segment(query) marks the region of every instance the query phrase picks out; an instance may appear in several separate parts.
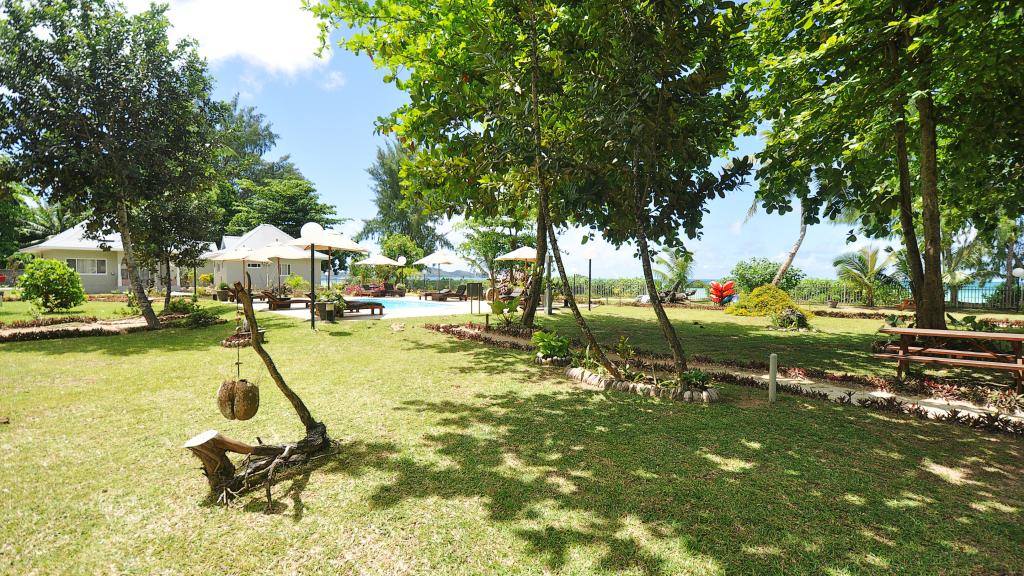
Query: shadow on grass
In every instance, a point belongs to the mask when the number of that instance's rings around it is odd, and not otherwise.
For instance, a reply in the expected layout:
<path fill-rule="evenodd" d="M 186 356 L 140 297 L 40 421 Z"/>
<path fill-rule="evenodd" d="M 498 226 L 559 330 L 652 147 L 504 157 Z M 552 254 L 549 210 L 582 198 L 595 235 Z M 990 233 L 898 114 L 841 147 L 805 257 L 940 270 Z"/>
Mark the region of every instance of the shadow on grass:
<path fill-rule="evenodd" d="M 378 467 L 390 478 L 371 495 L 372 507 L 386 510 L 411 499 L 481 500 L 491 522 L 505 524 L 553 571 L 590 556 L 602 570 L 662 574 L 707 570 L 712 573 L 891 571 L 912 567 L 921 573 L 958 572 L 979 567 L 997 570 L 1020 568 L 1022 558 L 1016 550 L 1024 534 L 1020 521 L 1019 441 L 899 417 L 880 422 L 863 409 L 792 399 L 772 408 L 749 403 L 752 391 L 728 387 L 726 402 L 708 407 L 667 403 L 623 394 L 580 391 L 524 396 L 514 392 L 479 396 L 474 403 L 408 401 L 396 410 L 434 415 L 441 429 L 422 438 L 439 463 L 396 453 L 392 445 L 360 445 L 335 466 L 337 473 L 356 474 Z"/>
<path fill-rule="evenodd" d="M 104 336 L 94 336 L 32 341 L 0 343 L 0 348 L 6 353 L 57 355 L 73 353 L 96 353 L 114 356 L 129 356 L 157 352 L 199 351 L 219 347 L 222 340 L 233 333 L 236 328 L 235 318 L 226 316 L 234 311 L 234 307 L 216 306 L 210 308 L 220 316 L 228 319 L 228 323 L 193 329 L 179 326 L 163 328 L 155 331 L 140 331 Z M 272 342 L 274 329 L 295 329 L 294 321 L 274 314 L 258 312 L 259 328 L 268 330 L 268 343 Z"/>
<path fill-rule="evenodd" d="M 721 313 L 721 320 L 710 321 L 673 317 L 672 321 L 687 353 L 707 356 L 716 360 L 767 361 L 770 354 L 778 353 L 780 366 L 824 369 L 832 372 L 895 376 L 896 364 L 872 357 L 871 345 L 880 336 L 874 332 L 838 331 L 783 332 L 768 330 L 766 325 L 745 324 L 730 320 L 731 316 Z M 631 344 L 641 349 L 663 353 L 670 353 L 652 309 L 648 318 L 610 313 L 595 313 L 587 316 L 588 323 L 601 343 L 613 347 L 620 336 L 628 336 Z M 1014 381 L 1005 373 L 987 370 L 979 371 L 922 367 L 926 373 L 939 372 L 958 380 L 1008 384 Z M 577 336 L 579 332 L 572 318 L 564 316 L 538 317 L 541 322 L 556 328 L 562 334 Z"/>

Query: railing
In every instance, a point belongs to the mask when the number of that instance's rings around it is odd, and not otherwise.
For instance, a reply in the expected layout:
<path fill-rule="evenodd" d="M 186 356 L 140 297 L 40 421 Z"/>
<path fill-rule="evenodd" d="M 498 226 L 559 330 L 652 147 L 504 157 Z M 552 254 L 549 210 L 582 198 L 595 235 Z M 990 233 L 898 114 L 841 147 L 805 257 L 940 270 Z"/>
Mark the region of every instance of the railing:
<path fill-rule="evenodd" d="M 12 287 L 16 285 L 17 277 L 21 275 L 24 271 L 22 270 L 0 269 L 0 276 L 4 276 L 4 281 L 0 282 L 0 286 L 5 287 Z"/>
<path fill-rule="evenodd" d="M 1022 293 L 1019 287 L 1009 290 L 1003 290 L 1003 284 L 993 284 L 982 285 L 970 285 L 958 287 L 947 287 L 945 291 L 946 308 L 956 310 L 983 309 L 1020 310 L 1022 306 Z M 835 281 L 812 281 L 804 281 L 790 292 L 796 302 L 807 304 L 825 304 L 833 301 L 843 305 L 868 305 L 868 296 L 866 291 Z M 901 286 L 881 286 L 875 290 L 873 298 L 875 306 L 895 306 L 912 297 L 909 287 Z"/>

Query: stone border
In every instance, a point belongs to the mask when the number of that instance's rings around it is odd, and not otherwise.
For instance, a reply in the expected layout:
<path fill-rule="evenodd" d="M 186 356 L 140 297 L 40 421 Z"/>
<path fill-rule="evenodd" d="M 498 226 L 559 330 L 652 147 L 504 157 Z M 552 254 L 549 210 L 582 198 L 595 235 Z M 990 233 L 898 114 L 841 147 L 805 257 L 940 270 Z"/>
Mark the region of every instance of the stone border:
<path fill-rule="evenodd" d="M 569 366 L 571 362 L 571 357 L 546 357 L 538 352 L 535 357 L 537 364 L 545 366 L 551 366 L 560 367 Z"/>
<path fill-rule="evenodd" d="M 708 403 L 718 401 L 720 397 L 717 389 L 711 388 L 704 390 L 691 390 L 680 387 L 669 388 L 650 384 L 615 380 L 609 376 L 603 376 L 580 367 L 571 367 L 566 369 L 565 374 L 572 379 L 607 390 L 612 390 L 637 394 L 643 396 L 686 402 L 699 402 Z"/>

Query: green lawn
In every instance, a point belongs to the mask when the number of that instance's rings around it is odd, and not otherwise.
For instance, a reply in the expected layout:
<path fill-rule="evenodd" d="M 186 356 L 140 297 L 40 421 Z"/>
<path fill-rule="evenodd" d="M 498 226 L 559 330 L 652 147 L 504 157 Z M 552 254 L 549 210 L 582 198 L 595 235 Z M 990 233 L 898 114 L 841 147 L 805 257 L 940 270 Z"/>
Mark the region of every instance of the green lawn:
<path fill-rule="evenodd" d="M 215 408 L 215 389 L 233 370 L 236 352 L 216 345 L 232 328 L 222 325 L 199 330 L 174 329 L 115 337 L 0 344 L 0 416 L 11 416 L 11 425 L 1 425 L 0 574 L 82 574 L 115 573 L 146 574 L 822 574 L 992 574 L 1023 571 L 1024 440 L 786 396 L 770 408 L 757 390 L 726 386 L 721 404 L 701 406 L 577 388 L 555 371 L 531 365 L 529 353 L 479 347 L 424 330 L 412 319 L 400 333 L 389 322 L 345 321 L 314 334 L 297 321 L 261 313 L 270 350 L 284 375 L 341 444 L 339 453 L 283 478 L 275 487 L 275 513 L 266 516 L 261 493 L 246 497 L 229 510 L 210 504 L 199 463 L 179 445 L 195 433 L 212 427 L 241 440 L 287 441 L 301 437 L 299 423 L 250 350 L 242 350 L 243 375 L 261 382 L 261 412 L 249 422 L 226 422 Z M 735 340 L 712 312 L 700 337 L 688 333 L 690 350 L 721 355 L 764 357 L 769 350 L 735 343 L 778 336 L 760 331 L 756 321 L 740 322 Z M 652 328 L 640 310 L 607 308 L 593 317 L 606 339 L 626 330 L 641 345 Z M 803 336 L 784 335 L 785 354 L 816 358 Z M 830 356 L 846 339 L 826 333 L 816 355 Z M 842 367 L 865 367 L 853 353 L 838 360 Z"/>
<path fill-rule="evenodd" d="M 814 332 L 783 332 L 770 330 L 767 318 L 734 316 L 715 310 L 668 308 L 667 312 L 688 354 L 701 354 L 718 360 L 767 361 L 770 353 L 778 353 L 780 366 L 814 368 L 846 373 L 885 376 L 895 376 L 895 363 L 872 358 L 870 345 L 879 336 L 877 331 L 884 323 L 879 320 L 814 317 L 811 321 Z M 670 353 L 651 308 L 610 305 L 596 308 L 587 316 L 592 328 L 602 343 L 614 345 L 620 335 L 628 336 L 631 343 L 639 349 Z M 572 316 L 565 309 L 551 318 L 538 313 L 538 321 L 567 334 L 578 334 Z M 956 377 L 1008 384 L 1013 382 L 1012 376 L 1000 372 L 955 370 Z M 930 366 L 923 368 L 927 373 L 948 374 L 952 372 Z M 1020 318 L 1021 316 L 995 312 L 983 316 Z"/>
<path fill-rule="evenodd" d="M 71 310 L 62 312 L 46 313 L 26 301 L 4 301 L 0 306 L 0 322 L 9 322 L 17 320 L 30 320 L 38 316 L 42 318 L 70 316 L 91 316 L 101 319 L 109 319 L 120 318 L 130 314 L 125 302 L 116 302 L 89 301 Z M 219 306 L 226 309 L 228 305 L 207 298 L 198 300 L 202 306 Z M 154 297 L 154 310 L 158 312 L 163 309 L 163 297 Z"/>

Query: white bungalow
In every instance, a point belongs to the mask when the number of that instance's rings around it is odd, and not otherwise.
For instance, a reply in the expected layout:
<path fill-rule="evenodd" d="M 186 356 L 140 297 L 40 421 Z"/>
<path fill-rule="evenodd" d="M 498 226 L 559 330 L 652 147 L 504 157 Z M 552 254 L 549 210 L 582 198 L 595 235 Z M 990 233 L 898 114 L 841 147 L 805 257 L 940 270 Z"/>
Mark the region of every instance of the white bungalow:
<path fill-rule="evenodd" d="M 241 236 L 223 236 L 219 252 L 244 248 L 258 250 L 276 242 L 289 245 L 295 238 L 271 224 L 262 224 Z M 270 262 L 245 262 L 245 270 L 249 276 L 253 290 L 277 286 L 279 282 L 277 261 Z M 225 282 L 231 285 L 242 280 L 242 263 L 238 261 L 211 261 L 215 285 Z M 301 259 L 280 259 L 280 283 L 293 274 L 302 277 L 306 282 L 310 282 L 310 261 L 308 257 Z M 325 254 L 314 251 L 316 277 L 318 282 L 322 263 L 329 257 Z M 217 253 L 210 253 L 210 258 Z"/>
<path fill-rule="evenodd" d="M 85 221 L 74 227 L 57 234 L 38 244 L 21 249 L 37 257 L 62 260 L 79 273 L 86 293 L 100 293 L 121 292 L 129 290 L 129 281 L 120 234 L 112 233 L 99 240 L 86 237 Z M 219 246 L 211 242 L 207 254 L 211 256 L 219 251 L 240 247 L 258 249 L 277 240 L 287 243 L 293 240 L 291 236 L 272 225 L 262 224 L 242 236 L 224 236 Z M 198 269 L 198 274 L 213 273 L 215 285 L 222 281 L 232 284 L 242 278 L 240 262 L 216 262 L 208 260 L 205 266 Z M 254 289 L 277 285 L 277 263 L 246 263 L 246 270 L 249 274 Z M 301 260 L 281 260 L 281 273 L 284 278 L 293 273 L 298 274 L 308 281 L 310 276 L 309 258 Z M 181 289 L 181 278 L 191 270 L 178 270 L 172 266 L 172 289 Z M 317 268 L 328 256 L 316 252 Z M 148 283 L 149 275 L 144 272 L 143 277 Z M 153 284 L 159 286 L 158 277 Z"/>

